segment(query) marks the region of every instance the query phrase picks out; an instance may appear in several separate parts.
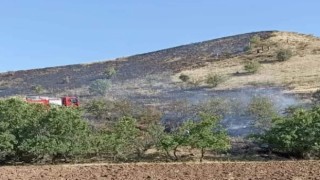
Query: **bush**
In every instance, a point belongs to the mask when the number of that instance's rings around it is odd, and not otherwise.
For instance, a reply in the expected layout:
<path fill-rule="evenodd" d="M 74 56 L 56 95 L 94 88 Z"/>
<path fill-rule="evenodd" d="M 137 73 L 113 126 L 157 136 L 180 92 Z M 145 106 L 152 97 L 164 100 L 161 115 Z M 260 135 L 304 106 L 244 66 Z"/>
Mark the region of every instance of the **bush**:
<path fill-rule="evenodd" d="M 247 71 L 249 73 L 256 73 L 259 69 L 261 65 L 260 64 L 258 61 L 251 61 L 247 62 L 244 66 L 245 71 Z"/>
<path fill-rule="evenodd" d="M 86 138 L 89 134 L 88 124 L 82 119 L 80 110 L 74 108 L 60 107 L 56 107 L 49 109 L 47 107 L 40 104 L 29 104 L 17 99 L 0 100 L 0 117 L 1 121 L 0 126 L 0 147 L 1 157 L 3 161 L 19 161 L 30 162 L 43 160 L 50 160 L 54 161 L 57 157 L 65 157 L 63 158 L 79 156 L 86 153 L 89 143 Z"/>
<path fill-rule="evenodd" d="M 182 73 L 179 77 L 180 80 L 184 82 L 186 82 L 191 78 L 187 75 L 183 74 Z"/>
<path fill-rule="evenodd" d="M 282 49 L 278 51 L 277 54 L 277 59 L 280 61 L 284 61 L 289 60 L 292 56 L 292 51 L 288 49 Z"/>
<path fill-rule="evenodd" d="M 319 157 L 320 153 L 320 108 L 315 106 L 312 110 L 305 110 L 301 109 L 297 110 L 291 115 L 285 117 L 279 118 L 274 119 L 273 125 L 271 129 L 265 132 L 265 134 L 258 136 L 259 142 L 268 144 L 270 149 L 273 151 L 284 153 L 299 158 L 303 158 L 312 156 Z"/>
<path fill-rule="evenodd" d="M 106 142 L 107 151 L 109 150 L 114 158 L 115 159 L 126 159 L 131 155 L 136 152 L 138 147 L 137 148 L 138 143 L 139 131 L 137 128 L 137 124 L 136 119 L 135 119 L 131 117 L 123 117 L 117 122 L 113 128 L 112 132 L 109 134 L 107 134 Z"/>
<path fill-rule="evenodd" d="M 250 43 L 254 44 L 258 44 L 262 41 L 261 40 L 260 36 L 256 35 L 254 35 L 254 36 L 250 38 Z"/>
<path fill-rule="evenodd" d="M 225 81 L 225 78 L 223 76 L 216 74 L 211 75 L 213 74 L 209 75 L 208 76 L 206 79 L 206 83 L 212 87 L 216 87 L 220 84 Z"/>
<path fill-rule="evenodd" d="M 103 96 L 103 94 L 104 96 L 106 92 L 111 86 L 111 82 L 109 80 L 103 79 L 99 79 L 94 81 L 93 81 L 90 86 L 89 89 L 90 94 Z"/>
<path fill-rule="evenodd" d="M 114 67 L 108 67 L 105 72 L 105 76 L 106 74 L 107 78 L 111 78 L 115 75 L 116 75 L 117 72 Z"/>

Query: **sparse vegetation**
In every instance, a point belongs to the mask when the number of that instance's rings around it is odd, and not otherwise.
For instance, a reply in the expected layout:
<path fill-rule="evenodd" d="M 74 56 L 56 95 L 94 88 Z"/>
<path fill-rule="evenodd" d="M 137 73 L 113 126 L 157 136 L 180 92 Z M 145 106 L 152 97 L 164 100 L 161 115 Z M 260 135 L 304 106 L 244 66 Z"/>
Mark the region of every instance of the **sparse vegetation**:
<path fill-rule="evenodd" d="M 212 87 L 216 87 L 220 84 L 225 81 L 225 77 L 221 76 L 223 75 L 215 74 L 211 74 L 207 76 L 206 81 L 207 84 Z"/>
<path fill-rule="evenodd" d="M 249 116 L 250 114 L 253 119 L 253 126 L 259 129 L 260 130 L 268 130 L 272 125 L 272 119 L 278 116 L 279 116 L 274 105 L 274 104 L 269 98 L 260 96 L 254 96 L 248 106 L 248 110 Z"/>
<path fill-rule="evenodd" d="M 258 61 L 251 61 L 247 62 L 244 66 L 245 71 L 249 73 L 254 73 L 258 72 L 259 69 L 261 65 Z"/>
<path fill-rule="evenodd" d="M 277 54 L 277 59 L 280 61 L 284 61 L 289 60 L 292 56 L 292 51 L 289 49 L 282 49 L 278 51 Z"/>

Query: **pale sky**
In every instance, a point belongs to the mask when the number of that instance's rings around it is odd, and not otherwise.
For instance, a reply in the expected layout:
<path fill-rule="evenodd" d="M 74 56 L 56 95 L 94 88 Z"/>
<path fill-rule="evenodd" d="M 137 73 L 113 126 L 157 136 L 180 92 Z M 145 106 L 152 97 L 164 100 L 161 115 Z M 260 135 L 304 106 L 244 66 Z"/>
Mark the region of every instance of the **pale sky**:
<path fill-rule="evenodd" d="M 320 36 L 320 10 L 320 0 L 313 0 L 298 1 L 292 0 L 270 0 L 266 1 L 244 0 L 151 0 L 116 0 L 112 1 L 96 0 L 56 0 L 52 1 L 46 0 L 0 0 L 0 72 L 37 68 L 109 60 L 120 57 L 149 52 L 166 48 L 232 35 L 256 31 L 269 30 L 291 31 Z"/>

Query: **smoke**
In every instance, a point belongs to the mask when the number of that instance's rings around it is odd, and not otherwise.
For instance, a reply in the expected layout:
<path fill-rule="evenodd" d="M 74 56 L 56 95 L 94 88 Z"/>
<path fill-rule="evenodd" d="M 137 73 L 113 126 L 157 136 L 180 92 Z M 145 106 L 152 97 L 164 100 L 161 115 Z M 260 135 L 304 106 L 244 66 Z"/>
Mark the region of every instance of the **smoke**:
<path fill-rule="evenodd" d="M 193 119 L 197 120 L 199 111 L 206 112 L 220 115 L 223 118 L 221 122 L 231 136 L 245 136 L 255 132 L 255 128 L 252 125 L 253 118 L 247 113 L 248 106 L 254 97 L 264 97 L 270 100 L 279 114 L 283 114 L 285 109 L 291 106 L 302 105 L 302 100 L 292 95 L 284 93 L 284 91 L 280 88 L 244 88 L 240 89 L 215 91 L 210 89 L 199 89 L 175 91 L 168 92 L 158 97 L 162 102 L 167 104 L 160 107 L 164 113 L 163 119 L 165 123 L 176 124 L 188 119 Z"/>

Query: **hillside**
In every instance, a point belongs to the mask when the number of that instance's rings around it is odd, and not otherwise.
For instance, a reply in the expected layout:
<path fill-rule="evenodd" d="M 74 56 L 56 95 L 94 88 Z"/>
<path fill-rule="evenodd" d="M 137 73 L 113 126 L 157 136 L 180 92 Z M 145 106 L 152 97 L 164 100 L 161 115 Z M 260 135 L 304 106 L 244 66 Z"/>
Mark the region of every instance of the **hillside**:
<path fill-rule="evenodd" d="M 111 61 L 46 68 L 22 71 L 10 72 L 0 74 L 0 97 L 6 96 L 32 94 L 34 94 L 33 87 L 37 86 L 41 86 L 50 94 L 76 94 L 80 96 L 85 96 L 89 93 L 85 91 L 93 80 L 104 78 L 104 73 L 108 67 L 112 67 L 117 70 L 117 74 L 112 80 L 113 88 L 118 89 L 123 89 L 122 85 L 125 83 L 126 88 L 137 85 L 140 90 L 149 90 L 142 87 L 145 83 L 141 81 L 148 79 L 163 78 L 168 82 L 160 81 L 167 86 L 173 83 L 179 84 L 178 76 L 182 73 L 189 75 L 194 80 L 201 84 L 206 76 L 211 73 L 216 73 L 227 76 L 228 80 L 219 86 L 219 89 L 236 88 L 243 87 L 249 85 L 265 85 L 284 86 L 289 88 L 294 92 L 308 92 L 313 91 L 319 88 L 319 68 L 320 46 L 320 39 L 315 37 L 296 33 L 278 32 L 272 32 L 270 31 L 245 34 L 228 37 L 181 46 L 149 53 L 137 55 L 125 58 L 121 58 Z M 254 75 L 236 76 L 235 73 L 243 72 L 243 63 L 249 60 L 257 60 L 264 64 L 260 71 Z M 245 49 L 248 45 L 250 40 L 253 36 L 260 36 L 263 42 L 270 44 L 270 50 L 256 54 L 256 48 L 246 52 Z M 294 56 L 290 61 L 282 62 L 276 62 L 275 52 L 281 48 L 290 48 L 294 52 Z"/>
<path fill-rule="evenodd" d="M 104 72 L 109 67 L 114 67 L 117 71 L 117 75 L 112 81 L 117 84 L 121 81 L 136 79 L 144 79 L 145 77 L 160 74 L 168 74 L 172 75 L 186 69 L 193 69 L 205 66 L 213 60 L 218 60 L 225 59 L 231 55 L 234 56 L 242 54 L 250 39 L 253 35 L 258 35 L 264 38 L 268 38 L 272 32 L 258 32 L 234 36 L 196 43 L 139 55 L 118 59 L 111 61 L 100 62 L 89 64 L 82 64 L 48 68 L 11 72 L 4 73 L 0 74 L 0 96 L 8 96 L 34 93 L 32 87 L 37 86 L 41 86 L 50 93 L 64 93 L 68 90 L 76 90 L 72 92 L 81 96 L 86 94 L 84 91 L 91 82 L 97 79 L 104 78 Z M 69 79 L 68 83 L 65 82 L 65 78 Z"/>
<path fill-rule="evenodd" d="M 29 70 L 4 73 L 0 74 L 0 97 L 33 94 L 43 94 L 55 96 L 70 95 L 78 95 L 83 103 L 97 97 L 89 92 L 89 86 L 98 79 L 108 79 L 110 88 L 104 93 L 104 99 L 113 100 L 128 100 L 134 104 L 155 108 L 162 112 L 162 120 L 166 122 L 178 121 L 196 117 L 197 112 L 204 110 L 212 110 L 212 101 L 222 100 L 232 105 L 230 111 L 235 113 L 225 115 L 223 123 L 227 126 L 230 134 L 239 135 L 251 132 L 249 127 L 251 117 L 243 115 L 248 104 L 254 96 L 266 96 L 273 101 L 280 113 L 287 107 L 304 103 L 301 98 L 294 96 L 299 94 L 308 95 L 320 88 L 320 48 L 320 39 L 314 36 L 288 32 L 266 31 L 238 35 L 191 44 L 163 50 L 118 59 L 111 61 Z M 257 73 L 249 73 L 244 70 L 244 64 L 255 61 L 259 62 L 261 66 Z M 282 49 L 287 49 L 293 54 L 289 60 L 279 61 L 276 54 Z M 207 76 L 217 75 L 224 80 L 215 87 L 211 87 L 207 82 Z M 108 77 L 105 72 L 112 67 L 116 72 L 114 76 Z M 182 73 L 190 79 L 183 83 L 179 77 Z M 36 91 L 40 86 L 42 91 Z"/>

